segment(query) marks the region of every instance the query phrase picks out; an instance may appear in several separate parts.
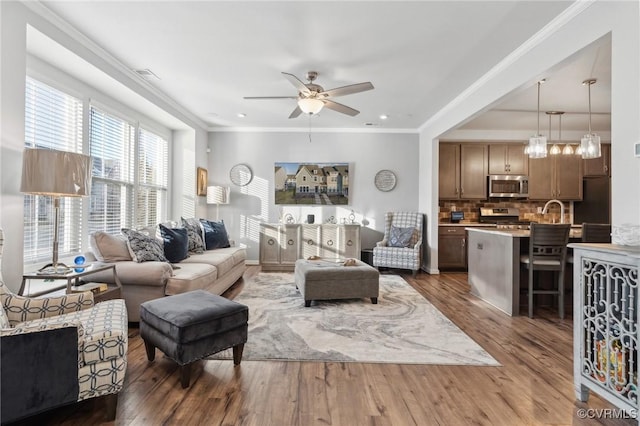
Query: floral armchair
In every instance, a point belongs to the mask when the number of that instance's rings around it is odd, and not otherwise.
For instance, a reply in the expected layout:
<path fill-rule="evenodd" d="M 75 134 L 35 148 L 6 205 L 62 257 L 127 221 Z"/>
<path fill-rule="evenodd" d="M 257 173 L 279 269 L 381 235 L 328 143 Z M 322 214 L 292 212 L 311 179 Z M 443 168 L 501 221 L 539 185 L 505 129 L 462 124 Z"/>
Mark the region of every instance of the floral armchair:
<path fill-rule="evenodd" d="M 123 386 L 127 363 L 128 327 L 126 307 L 122 299 L 107 301 L 94 305 L 92 293 L 87 292 L 56 297 L 30 298 L 16 295 L 5 285 L 0 272 L 0 388 L 0 418 L 4 424 L 60 406 L 90 398 L 104 396 L 108 420 L 114 420 L 117 406 L 117 395 Z M 0 262 L 2 254 L 3 233 L 0 228 Z"/>
<path fill-rule="evenodd" d="M 376 268 L 383 267 L 406 269 L 412 269 L 414 278 L 416 276 L 421 264 L 422 252 L 422 242 L 423 214 L 415 212 L 387 212 L 385 218 L 385 230 L 383 240 L 377 243 L 373 250 L 373 263 Z"/>

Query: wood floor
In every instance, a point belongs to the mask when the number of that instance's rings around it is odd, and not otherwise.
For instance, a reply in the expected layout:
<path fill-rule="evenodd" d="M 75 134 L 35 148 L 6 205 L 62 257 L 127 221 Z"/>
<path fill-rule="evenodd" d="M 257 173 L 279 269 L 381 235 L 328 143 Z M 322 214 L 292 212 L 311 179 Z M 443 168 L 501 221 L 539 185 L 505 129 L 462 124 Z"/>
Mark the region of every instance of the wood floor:
<path fill-rule="evenodd" d="M 634 425 L 632 420 L 580 419 L 578 408 L 613 408 L 594 393 L 586 405 L 575 401 L 572 380 L 572 319 L 559 320 L 554 312 L 537 311 L 535 318 L 519 317 L 511 318 L 470 295 L 466 273 L 431 275 L 420 273 L 414 280 L 410 274 L 402 274 L 419 292 L 501 363 L 501 367 L 295 362 L 244 361 L 235 369 L 231 361 L 200 361 L 193 366 L 191 387 L 182 390 L 176 365 L 160 354 L 149 364 L 136 326 L 130 326 L 128 364 L 125 388 L 119 395 L 116 425 L 346 425 L 595 425 Z M 77 425 L 104 423 L 100 400 L 96 400 L 72 405 L 29 419 L 26 424 Z M 244 283 L 240 281 L 224 295 L 233 297 L 242 291 Z M 259 272 L 259 267 L 249 267 L 245 279 Z"/>

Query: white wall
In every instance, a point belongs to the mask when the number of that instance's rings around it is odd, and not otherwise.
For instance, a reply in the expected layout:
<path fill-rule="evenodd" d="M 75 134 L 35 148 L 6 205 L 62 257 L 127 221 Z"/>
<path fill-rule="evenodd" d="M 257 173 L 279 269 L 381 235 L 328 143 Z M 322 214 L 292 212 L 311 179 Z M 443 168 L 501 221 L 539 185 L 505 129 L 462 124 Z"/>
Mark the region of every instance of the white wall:
<path fill-rule="evenodd" d="M 278 222 L 282 214 L 290 213 L 300 222 L 305 221 L 307 214 L 315 214 L 315 223 L 322 223 L 332 215 L 339 220 L 354 211 L 357 222 L 368 224 L 362 227 L 362 248 L 371 248 L 380 240 L 384 229 L 384 214 L 388 211 L 416 211 L 418 207 L 418 134 L 342 133 L 319 132 L 313 131 L 310 140 L 307 132 L 213 132 L 209 134 L 210 151 L 208 164 L 209 184 L 231 186 L 230 204 L 219 206 L 220 218 L 224 220 L 231 238 L 248 247 L 248 259 L 258 261 L 259 223 L 264 222 Z M 275 162 L 350 162 L 350 204 L 346 206 L 275 206 L 273 180 Z M 252 169 L 254 176 L 250 184 L 244 187 L 235 186 L 230 182 L 229 171 L 236 163 L 245 163 Z M 394 190 L 382 193 L 374 185 L 374 176 L 381 169 L 393 170 L 397 176 L 397 184 Z M 215 218 L 216 206 L 209 206 L 208 217 Z"/>
<path fill-rule="evenodd" d="M 640 56 L 640 19 L 638 2 L 610 1 L 597 1 L 593 3 L 574 4 L 573 9 L 550 25 L 524 49 L 515 53 L 505 62 L 487 74 L 481 82 L 465 93 L 423 126 L 420 135 L 420 172 L 419 209 L 429 213 L 429 217 L 438 217 L 438 140 L 441 135 L 484 109 L 514 90 L 532 85 L 545 76 L 545 72 L 575 52 L 608 33 L 612 32 L 612 129 L 611 133 L 612 155 L 612 225 L 617 225 L 628 222 L 636 224 L 640 223 L 640 159 L 633 157 L 633 144 L 640 140 Z M 428 223 L 429 270 L 434 273 L 438 272 L 437 222 Z"/>

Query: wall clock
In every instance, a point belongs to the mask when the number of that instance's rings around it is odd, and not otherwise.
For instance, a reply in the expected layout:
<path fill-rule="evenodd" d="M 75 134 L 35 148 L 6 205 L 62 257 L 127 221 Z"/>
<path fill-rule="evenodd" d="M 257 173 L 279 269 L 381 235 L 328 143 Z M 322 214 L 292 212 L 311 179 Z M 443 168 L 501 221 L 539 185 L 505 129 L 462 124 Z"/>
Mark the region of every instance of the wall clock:
<path fill-rule="evenodd" d="M 395 173 L 389 170 L 381 170 L 376 173 L 374 181 L 376 188 L 381 191 L 386 192 L 393 190 L 396 185 L 396 177 Z"/>
<path fill-rule="evenodd" d="M 244 164 L 235 164 L 230 170 L 230 179 L 232 183 L 238 186 L 244 186 L 250 183 L 252 179 L 252 172 L 248 165 Z"/>

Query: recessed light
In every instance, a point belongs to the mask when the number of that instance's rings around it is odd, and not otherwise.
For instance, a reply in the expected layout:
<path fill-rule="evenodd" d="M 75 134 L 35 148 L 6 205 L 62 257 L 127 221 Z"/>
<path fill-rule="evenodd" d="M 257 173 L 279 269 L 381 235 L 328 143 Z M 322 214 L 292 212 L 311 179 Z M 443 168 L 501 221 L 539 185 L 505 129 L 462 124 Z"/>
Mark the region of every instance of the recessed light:
<path fill-rule="evenodd" d="M 388 118 L 388 115 L 384 114 L 381 114 L 379 117 L 380 119 L 385 120 Z"/>
<path fill-rule="evenodd" d="M 241 118 L 245 118 L 246 116 L 246 114 L 244 113 L 239 113 L 238 112 L 237 117 Z"/>

